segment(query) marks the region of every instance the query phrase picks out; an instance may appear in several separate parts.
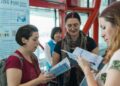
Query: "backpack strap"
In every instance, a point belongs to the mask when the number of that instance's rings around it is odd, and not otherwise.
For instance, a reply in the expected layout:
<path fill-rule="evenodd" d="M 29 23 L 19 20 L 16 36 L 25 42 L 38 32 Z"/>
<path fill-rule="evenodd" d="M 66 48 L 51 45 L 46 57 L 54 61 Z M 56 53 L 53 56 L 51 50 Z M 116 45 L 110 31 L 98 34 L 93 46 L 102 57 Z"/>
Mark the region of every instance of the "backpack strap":
<path fill-rule="evenodd" d="M 16 53 L 13 53 L 12 55 L 17 57 L 20 61 L 22 67 L 21 68 L 23 67 L 23 60 L 25 59 Z"/>

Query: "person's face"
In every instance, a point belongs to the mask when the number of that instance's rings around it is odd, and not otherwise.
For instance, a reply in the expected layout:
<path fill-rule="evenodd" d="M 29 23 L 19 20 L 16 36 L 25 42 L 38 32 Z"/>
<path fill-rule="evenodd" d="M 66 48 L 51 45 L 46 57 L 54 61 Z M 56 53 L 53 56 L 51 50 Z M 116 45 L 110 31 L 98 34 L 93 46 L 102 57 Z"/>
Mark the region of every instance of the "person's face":
<path fill-rule="evenodd" d="M 79 20 L 76 18 L 70 18 L 68 19 L 67 20 L 65 25 L 67 30 L 67 31 L 71 36 L 75 36 L 79 34 L 80 24 Z"/>
<path fill-rule="evenodd" d="M 99 23 L 100 21 L 100 26 L 102 29 L 102 36 L 107 44 L 109 46 L 111 38 L 115 31 L 114 32 L 114 28 L 111 23 L 105 20 L 105 18 L 101 17 L 100 16 Z"/>
<path fill-rule="evenodd" d="M 28 38 L 30 39 L 24 39 L 24 43 L 25 43 L 24 47 L 29 51 L 34 52 L 39 44 L 39 39 L 38 41 L 39 35 L 39 33 L 37 32 L 33 32 L 31 37 Z"/>
<path fill-rule="evenodd" d="M 56 32 L 54 36 L 54 40 L 57 42 L 61 40 L 61 32 Z"/>

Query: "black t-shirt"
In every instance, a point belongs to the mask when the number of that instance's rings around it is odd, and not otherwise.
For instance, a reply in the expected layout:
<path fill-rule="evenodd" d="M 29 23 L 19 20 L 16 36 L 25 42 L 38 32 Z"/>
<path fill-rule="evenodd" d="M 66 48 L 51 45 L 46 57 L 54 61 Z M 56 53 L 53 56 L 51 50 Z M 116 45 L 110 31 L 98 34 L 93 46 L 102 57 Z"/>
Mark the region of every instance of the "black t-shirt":
<path fill-rule="evenodd" d="M 86 50 L 90 51 L 90 52 L 97 47 L 97 46 L 95 42 L 92 38 L 88 37 L 87 37 Z M 61 41 L 57 43 L 54 49 L 54 53 L 55 52 L 59 54 L 61 57 L 61 42 L 63 41 Z M 71 52 L 70 50 L 69 52 Z M 78 47 L 79 47 L 79 46 L 78 45 Z"/>
<path fill-rule="evenodd" d="M 77 83 L 77 74 L 75 74 L 76 68 L 72 68 L 70 71 L 70 79 L 68 85 L 65 86 L 79 86 Z M 95 42 L 92 38 L 88 37 L 87 36 L 86 49 L 86 50 L 90 51 L 90 52 L 97 47 L 96 43 Z M 58 53 L 60 55 L 60 59 L 62 59 L 61 56 L 61 45 L 62 41 L 61 41 L 57 43 L 54 49 L 54 52 Z M 84 75 L 84 74 L 81 70 L 80 74 L 81 74 L 80 80 L 81 78 L 80 83 L 82 79 L 83 79 Z M 75 50 L 71 50 L 68 52 L 72 52 L 71 53 Z M 62 82 L 62 81 L 63 80 L 59 81 Z M 79 47 L 78 45 L 77 47 Z M 60 86 L 62 86 L 61 84 Z M 71 61 L 70 62 L 71 64 Z M 74 61 L 73 60 L 73 62 L 74 62 Z M 62 78 L 61 77 L 61 79 L 62 79 Z"/>

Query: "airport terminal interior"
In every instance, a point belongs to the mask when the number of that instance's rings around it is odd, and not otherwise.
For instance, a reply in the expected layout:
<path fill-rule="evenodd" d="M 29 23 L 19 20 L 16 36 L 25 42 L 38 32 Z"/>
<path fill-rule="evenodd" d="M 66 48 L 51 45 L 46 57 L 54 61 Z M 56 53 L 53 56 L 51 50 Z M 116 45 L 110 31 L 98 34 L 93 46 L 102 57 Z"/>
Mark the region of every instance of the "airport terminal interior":
<path fill-rule="evenodd" d="M 94 40 L 97 45 L 99 50 L 98 55 L 99 56 L 103 57 L 107 48 L 107 45 L 101 35 L 102 33 L 101 28 L 99 25 L 99 14 L 110 4 L 120 0 L 0 0 L 0 60 L 6 58 L 14 52 L 19 46 L 15 41 L 15 37 L 17 29 L 21 26 L 27 24 L 35 25 L 38 29 L 39 35 L 39 44 L 37 48 L 34 53 L 37 56 L 40 68 L 43 71 L 48 71 L 48 62 L 49 64 L 51 63 L 48 58 L 45 52 L 45 48 L 46 44 L 50 39 L 51 41 L 51 32 L 54 27 L 60 27 L 61 29 L 61 39 L 65 39 L 64 38 L 66 35 L 65 19 L 66 15 L 70 13 L 71 12 L 77 12 L 79 15 L 81 19 L 81 24 L 79 29 L 85 33 L 88 36 L 94 39 Z"/>

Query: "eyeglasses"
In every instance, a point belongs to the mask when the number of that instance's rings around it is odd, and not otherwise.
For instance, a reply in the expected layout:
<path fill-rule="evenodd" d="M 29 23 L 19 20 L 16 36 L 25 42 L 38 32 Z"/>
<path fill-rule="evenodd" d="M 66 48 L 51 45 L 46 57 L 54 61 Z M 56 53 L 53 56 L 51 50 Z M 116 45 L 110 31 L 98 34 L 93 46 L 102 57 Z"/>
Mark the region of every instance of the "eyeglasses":
<path fill-rule="evenodd" d="M 71 27 L 78 28 L 79 26 L 79 24 L 77 23 L 73 23 L 75 24 L 69 24 L 65 25 L 68 27 L 66 28 L 73 28 Z"/>

